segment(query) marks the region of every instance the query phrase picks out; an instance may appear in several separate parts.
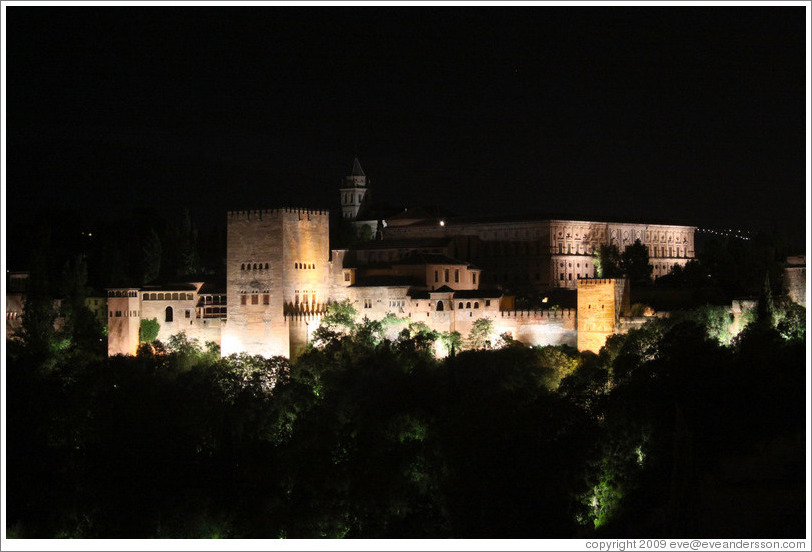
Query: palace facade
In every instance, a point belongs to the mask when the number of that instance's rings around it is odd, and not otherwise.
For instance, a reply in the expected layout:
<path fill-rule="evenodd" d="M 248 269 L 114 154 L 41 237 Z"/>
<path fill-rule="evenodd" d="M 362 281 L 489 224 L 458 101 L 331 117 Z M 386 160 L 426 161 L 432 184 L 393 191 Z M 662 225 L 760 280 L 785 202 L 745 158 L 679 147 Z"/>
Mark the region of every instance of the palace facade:
<path fill-rule="evenodd" d="M 390 313 L 407 322 L 422 322 L 438 332 L 458 332 L 465 336 L 480 317 L 494 320 L 495 335 L 506 333 L 528 345 L 570 345 L 597 351 L 608 336 L 635 322 L 629 318 L 629 285 L 624 279 L 597 279 L 592 257 L 601 244 L 613 244 L 622 249 L 638 240 L 648 248 L 655 278 L 694 258 L 694 227 L 652 224 L 518 217 L 442 218 L 421 209 L 406 210 L 384 220 L 365 219 L 371 197 L 365 173 L 357 159 L 339 190 L 342 218 L 357 228 L 374 228 L 378 238 L 349 249 L 329 249 L 329 212 L 305 209 L 273 209 L 227 212 L 227 270 L 224 290 L 203 282 L 108 289 L 108 354 L 134 354 L 138 348 L 140 320 L 156 318 L 160 324 L 159 341 L 183 331 L 191 338 L 218 343 L 224 356 L 234 353 L 295 356 L 303 350 L 330 302 L 350 301 L 362 316 L 378 320 Z M 514 310 L 513 298 L 504 289 L 542 289 L 565 288 L 578 291 L 577 308 L 528 311 Z"/>

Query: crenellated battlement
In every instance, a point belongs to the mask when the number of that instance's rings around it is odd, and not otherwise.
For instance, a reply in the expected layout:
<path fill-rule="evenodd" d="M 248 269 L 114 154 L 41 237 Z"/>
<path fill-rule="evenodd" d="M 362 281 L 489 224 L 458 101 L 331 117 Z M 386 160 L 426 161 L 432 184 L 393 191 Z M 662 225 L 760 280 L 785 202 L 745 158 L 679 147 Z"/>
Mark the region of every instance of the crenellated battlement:
<path fill-rule="evenodd" d="M 285 312 L 284 317 L 285 321 L 290 322 L 320 322 L 324 315 L 324 312 Z"/>
<path fill-rule="evenodd" d="M 599 278 L 580 278 L 577 282 L 578 287 L 584 287 L 604 285 L 613 285 L 619 279 Z"/>
<path fill-rule="evenodd" d="M 512 319 L 528 321 L 537 321 L 542 322 L 554 320 L 570 320 L 576 318 L 576 309 L 567 308 L 556 310 L 549 309 L 541 310 L 524 310 L 500 311 L 500 317 L 504 319 Z"/>
<path fill-rule="evenodd" d="M 262 220 L 268 218 L 283 218 L 293 216 L 300 218 L 304 217 L 310 218 L 315 217 L 329 217 L 329 210 L 324 210 L 301 208 L 296 208 L 284 207 L 284 208 L 253 210 L 229 211 L 227 217 L 229 221 L 243 221 Z"/>

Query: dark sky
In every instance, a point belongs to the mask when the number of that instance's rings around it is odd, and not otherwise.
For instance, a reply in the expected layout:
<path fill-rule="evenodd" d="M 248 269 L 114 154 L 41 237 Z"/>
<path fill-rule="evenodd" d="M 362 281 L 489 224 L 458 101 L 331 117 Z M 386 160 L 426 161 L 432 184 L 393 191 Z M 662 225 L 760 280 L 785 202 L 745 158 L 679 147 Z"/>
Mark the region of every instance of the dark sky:
<path fill-rule="evenodd" d="M 442 206 L 464 214 L 534 212 L 644 219 L 721 227 L 780 226 L 791 232 L 805 234 L 805 20 L 803 7 L 273 7 L 12 7 L 7 8 L 7 217 L 10 225 L 31 218 L 43 207 L 75 208 L 88 216 L 126 217 L 133 207 L 148 205 L 166 209 L 187 205 L 195 216 L 223 217 L 228 209 L 300 206 L 337 209 L 339 184 L 357 155 L 372 181 L 377 199 L 393 204 Z"/>

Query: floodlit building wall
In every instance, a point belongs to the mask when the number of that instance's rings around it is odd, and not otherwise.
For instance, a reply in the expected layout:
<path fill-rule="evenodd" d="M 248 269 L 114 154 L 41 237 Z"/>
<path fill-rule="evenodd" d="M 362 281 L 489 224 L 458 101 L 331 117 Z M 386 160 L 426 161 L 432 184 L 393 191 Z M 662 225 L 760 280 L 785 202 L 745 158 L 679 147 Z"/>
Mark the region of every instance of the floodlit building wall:
<path fill-rule="evenodd" d="M 605 343 L 608 336 L 614 334 L 621 315 L 629 315 L 629 284 L 627 279 L 580 279 L 577 283 L 578 287 L 577 324 L 577 347 L 579 351 L 589 350 L 597 353 Z"/>

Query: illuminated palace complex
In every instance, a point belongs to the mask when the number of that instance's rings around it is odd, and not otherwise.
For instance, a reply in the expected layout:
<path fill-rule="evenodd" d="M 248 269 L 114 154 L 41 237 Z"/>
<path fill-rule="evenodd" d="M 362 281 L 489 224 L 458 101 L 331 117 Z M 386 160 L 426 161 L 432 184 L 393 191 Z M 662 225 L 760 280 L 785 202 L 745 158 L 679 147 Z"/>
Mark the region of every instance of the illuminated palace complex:
<path fill-rule="evenodd" d="M 377 320 L 391 313 L 410 322 L 422 322 L 438 332 L 456 331 L 465 336 L 479 318 L 492 318 L 497 335 L 506 332 L 527 345 L 567 344 L 597 351 L 607 336 L 635 323 L 629 317 L 629 289 L 626 280 L 596 279 L 593 254 L 601 244 L 614 244 L 622 249 L 638 240 L 648 248 L 654 277 L 666 274 L 674 265 L 683 265 L 694 256 L 694 227 L 669 225 L 524 218 L 441 218 L 417 207 L 380 220 L 364 218 L 370 201 L 367 177 L 356 159 L 340 190 L 342 219 L 360 229 L 367 225 L 376 238 L 351 249 L 329 249 L 329 212 L 291 208 L 227 212 L 227 271 L 225 289 L 217 289 L 205 282 L 190 282 L 173 285 L 108 289 L 108 354 L 135 354 L 141 319 L 157 318 L 160 324 L 160 341 L 182 331 L 192 338 L 219 343 L 223 355 L 240 352 L 264 355 L 296 356 L 305 346 L 329 302 L 349 300 L 361 314 Z M 520 286 L 542 290 L 559 287 L 579 290 L 576 309 L 514 311 L 512 298 L 503 294 L 502 288 Z"/>

